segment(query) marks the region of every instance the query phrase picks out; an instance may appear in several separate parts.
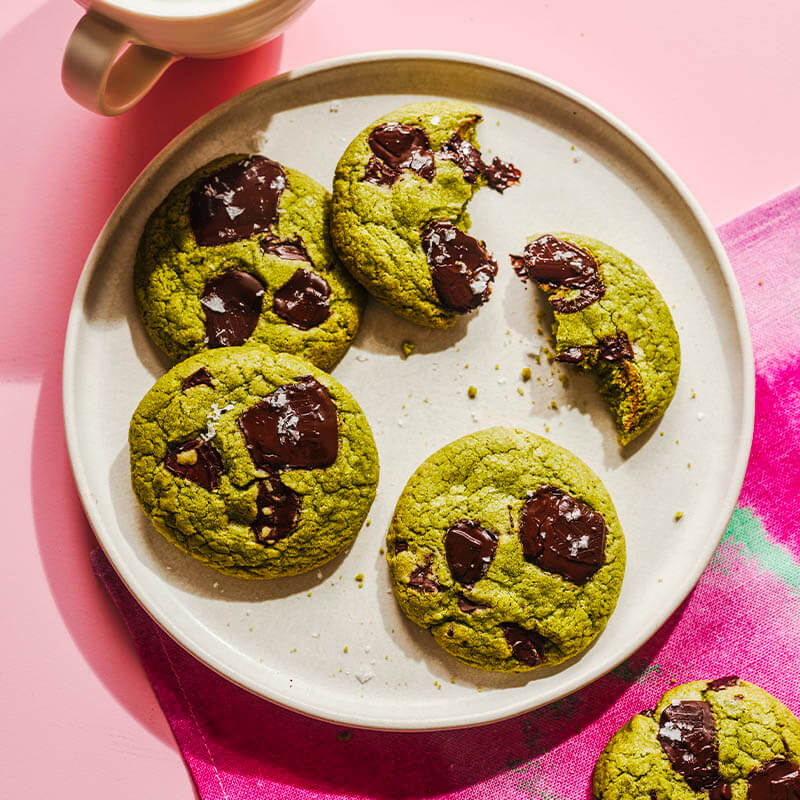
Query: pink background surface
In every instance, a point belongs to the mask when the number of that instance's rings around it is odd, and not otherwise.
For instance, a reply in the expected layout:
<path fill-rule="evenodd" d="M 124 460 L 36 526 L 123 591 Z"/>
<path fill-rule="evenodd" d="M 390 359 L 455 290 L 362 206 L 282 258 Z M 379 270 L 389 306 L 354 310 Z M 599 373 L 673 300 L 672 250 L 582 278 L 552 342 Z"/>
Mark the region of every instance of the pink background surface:
<path fill-rule="evenodd" d="M 503 3 L 406 0 L 404 17 L 388 20 L 379 0 L 319 0 L 283 38 L 250 55 L 219 62 L 184 62 L 174 67 L 141 105 L 121 119 L 102 119 L 80 109 L 64 96 L 59 81 L 60 59 L 68 34 L 82 12 L 70 0 L 0 3 L 0 92 L 4 105 L 0 127 L 0 167 L 3 306 L 0 316 L 0 406 L 4 414 L 2 478 L 4 554 L 0 568 L 3 656 L 0 660 L 0 784 L 5 797 L 124 800 L 159 797 L 182 800 L 196 795 L 122 622 L 91 570 L 88 555 L 94 543 L 75 492 L 65 450 L 60 406 L 60 361 L 69 302 L 83 262 L 106 217 L 140 169 L 183 127 L 219 102 L 272 74 L 320 59 L 362 51 L 405 47 L 459 50 L 510 61 L 536 70 L 592 97 L 644 136 L 676 169 L 717 224 L 800 181 L 796 77 L 800 72 L 800 21 L 795 0 L 706 2 L 675 0 L 654 17 L 646 4 L 629 0 L 606 2 L 507 0 Z"/>

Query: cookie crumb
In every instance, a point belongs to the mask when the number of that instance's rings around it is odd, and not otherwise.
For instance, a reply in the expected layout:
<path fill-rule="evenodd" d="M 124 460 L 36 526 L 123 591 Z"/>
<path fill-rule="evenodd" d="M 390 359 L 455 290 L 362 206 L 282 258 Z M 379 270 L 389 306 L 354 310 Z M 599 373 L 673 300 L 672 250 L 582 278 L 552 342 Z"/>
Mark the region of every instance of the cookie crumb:
<path fill-rule="evenodd" d="M 364 574 L 362 573 L 358 573 L 355 577 L 355 581 L 359 582 L 363 582 L 364 580 Z"/>
<path fill-rule="evenodd" d="M 386 554 L 385 553 L 385 551 L 383 547 L 382 546 L 379 550 L 379 554 L 382 555 Z"/>
<path fill-rule="evenodd" d="M 332 101 L 329 106 L 329 112 L 332 113 L 338 113 L 338 110 L 339 112 L 341 106 L 339 101 Z"/>
<path fill-rule="evenodd" d="M 316 574 L 317 579 L 321 579 L 323 578 L 323 574 L 322 570 L 318 570 L 317 569 Z"/>
<path fill-rule="evenodd" d="M 415 348 L 415 343 L 410 340 L 406 340 L 402 342 L 402 351 L 406 359 L 414 352 Z"/>
<path fill-rule="evenodd" d="M 532 376 L 532 370 L 528 367 L 524 367 L 521 371 L 520 375 L 523 381 L 526 382 L 530 381 Z"/>
<path fill-rule="evenodd" d="M 371 526 L 371 519 L 367 519 L 365 524 L 367 528 Z"/>
<path fill-rule="evenodd" d="M 347 654 L 348 652 L 348 647 L 346 646 L 344 646 L 343 651 L 343 653 Z"/>
<path fill-rule="evenodd" d="M 477 395 L 478 392 L 477 387 L 473 386 L 475 385 L 470 385 L 468 388 L 467 393 L 469 398 L 474 399 Z"/>
<path fill-rule="evenodd" d="M 559 408 L 558 403 L 554 400 L 550 402 L 549 407 L 553 410 L 558 410 Z"/>
<path fill-rule="evenodd" d="M 517 392 L 520 396 L 524 396 L 524 391 L 521 387 L 517 387 Z"/>
<path fill-rule="evenodd" d="M 500 369 L 500 365 L 496 363 L 494 367 L 495 370 L 499 370 Z"/>
<path fill-rule="evenodd" d="M 674 521 L 676 522 L 680 521 L 683 517 L 684 516 L 684 512 L 680 511 L 676 511 L 674 515 Z"/>

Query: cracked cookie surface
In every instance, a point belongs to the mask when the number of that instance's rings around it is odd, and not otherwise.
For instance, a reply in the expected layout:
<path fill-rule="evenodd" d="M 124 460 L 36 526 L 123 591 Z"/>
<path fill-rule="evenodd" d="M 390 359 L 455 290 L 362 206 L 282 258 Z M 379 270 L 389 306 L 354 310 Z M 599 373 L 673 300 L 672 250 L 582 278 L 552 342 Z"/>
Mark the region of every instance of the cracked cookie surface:
<path fill-rule="evenodd" d="M 335 171 L 331 233 L 337 252 L 347 268 L 369 292 L 399 315 L 424 326 L 444 329 L 455 324 L 458 314 L 472 310 L 488 299 L 497 265 L 482 243 L 465 233 L 470 227 L 465 207 L 479 187 L 486 184 L 500 191 L 519 181 L 520 174 L 513 166 L 495 158 L 491 165 L 484 162 L 477 147 L 475 127 L 481 119 L 481 109 L 465 102 L 442 101 L 409 104 L 373 122 L 352 141 L 340 160 Z M 441 247 L 452 242 L 452 248 Z"/>
<path fill-rule="evenodd" d="M 275 351 L 303 356 L 322 369 L 331 370 L 344 355 L 357 331 L 366 298 L 364 291 L 336 259 L 329 238 L 330 194 L 310 177 L 264 157 L 238 154 L 217 158 L 179 183 L 150 216 L 137 250 L 134 280 L 138 310 L 152 339 L 171 359 L 178 360 L 208 348 L 249 343 L 268 343 Z M 270 192 L 256 193 L 261 184 L 270 188 Z"/>
<path fill-rule="evenodd" d="M 244 578 L 269 578 L 306 572 L 326 562 L 351 543 L 359 531 L 374 500 L 378 477 L 378 457 L 370 427 L 361 409 L 345 387 L 307 361 L 257 345 L 210 350 L 180 362 L 157 381 L 138 406 L 130 423 L 129 440 L 132 485 L 138 500 L 157 530 L 177 547 L 221 572 Z"/>
<path fill-rule="evenodd" d="M 387 537 L 387 556 L 394 592 L 405 616 L 430 631 L 438 644 L 465 664 L 492 671 L 517 672 L 559 663 L 583 651 L 602 630 L 616 605 L 625 569 L 625 541 L 613 504 L 600 479 L 572 453 L 537 435 L 522 430 L 497 427 L 464 436 L 434 453 L 417 469 L 400 495 Z"/>
<path fill-rule="evenodd" d="M 523 254 L 511 258 L 520 277 L 536 281 L 547 294 L 554 313 L 554 334 L 558 360 L 572 363 L 597 375 L 601 392 L 615 418 L 620 446 L 627 445 L 654 423 L 666 410 L 673 398 L 680 371 L 680 342 L 670 311 L 658 290 L 642 268 L 620 252 L 600 241 L 579 234 L 557 232 L 531 237 Z"/>
<path fill-rule="evenodd" d="M 714 681 L 698 681 L 675 687 L 664 695 L 654 710 L 638 714 L 613 736 L 598 760 L 593 776 L 593 792 L 596 800 L 793 800 L 800 796 L 800 722 L 781 702 L 757 686 L 732 676 Z"/>

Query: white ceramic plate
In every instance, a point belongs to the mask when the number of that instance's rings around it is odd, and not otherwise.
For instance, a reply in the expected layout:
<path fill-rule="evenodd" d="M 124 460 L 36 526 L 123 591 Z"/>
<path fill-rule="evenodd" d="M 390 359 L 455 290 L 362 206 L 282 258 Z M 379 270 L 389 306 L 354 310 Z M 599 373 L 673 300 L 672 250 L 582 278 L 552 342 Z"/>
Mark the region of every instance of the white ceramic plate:
<path fill-rule="evenodd" d="M 110 217 L 86 263 L 71 309 L 64 363 L 64 406 L 70 455 L 84 507 L 102 546 L 127 586 L 162 628 L 207 665 L 249 690 L 300 712 L 347 724 L 376 728 L 425 729 L 467 726 L 518 714 L 573 692 L 622 662 L 658 628 L 692 588 L 725 528 L 741 485 L 751 440 L 754 379 L 749 339 L 740 296 L 717 236 L 685 188 L 650 148 L 600 108 L 566 89 L 528 71 L 463 55 L 431 53 L 390 53 L 349 58 L 303 69 L 256 86 L 209 113 L 173 141 L 144 171 Z M 483 151 L 510 159 L 523 171 L 523 183 L 501 196 L 485 188 L 470 205 L 474 234 L 486 240 L 501 268 L 490 303 L 449 331 L 430 331 L 403 322 L 375 303 L 369 305 L 358 338 L 334 375 L 354 392 L 370 420 L 380 452 L 382 478 L 370 519 L 351 550 L 317 572 L 267 583 L 225 578 L 180 553 L 153 531 L 130 490 L 126 437 L 130 417 L 139 400 L 168 366 L 151 345 L 135 312 L 131 275 L 135 249 L 146 218 L 176 182 L 204 163 L 228 151 L 261 151 L 330 185 L 337 158 L 354 135 L 374 119 L 411 100 L 458 97 L 479 103 L 486 114 L 478 132 Z M 459 665 L 397 611 L 380 548 L 397 498 L 412 470 L 435 449 L 461 435 L 496 423 L 527 428 L 571 449 L 600 475 L 614 500 L 628 541 L 628 567 L 617 611 L 589 651 L 560 668 L 519 676 L 496 676 Z M 536 317 L 546 304 L 514 276 L 507 254 L 521 251 L 526 235 L 543 230 L 573 230 L 607 241 L 645 267 L 672 308 L 683 346 L 683 366 L 675 399 L 662 422 L 622 455 L 616 445 L 613 424 L 590 378 L 531 356 L 549 343 Z M 403 340 L 414 340 L 417 350 L 407 361 L 399 357 Z M 531 367 L 535 379 L 522 384 L 519 371 Z M 466 398 L 470 383 L 479 388 L 476 400 Z M 353 578 L 365 574 L 363 589 Z"/>

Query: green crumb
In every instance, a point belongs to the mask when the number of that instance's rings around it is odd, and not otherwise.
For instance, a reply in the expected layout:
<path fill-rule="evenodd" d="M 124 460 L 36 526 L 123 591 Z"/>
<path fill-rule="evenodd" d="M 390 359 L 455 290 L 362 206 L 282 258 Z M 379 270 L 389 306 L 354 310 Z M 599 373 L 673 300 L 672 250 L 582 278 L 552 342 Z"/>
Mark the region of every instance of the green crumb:
<path fill-rule="evenodd" d="M 402 341 L 402 350 L 406 359 L 414 352 L 415 348 L 415 342 L 408 340 Z"/>
<path fill-rule="evenodd" d="M 535 360 L 537 364 L 541 364 L 541 351 L 540 352 L 531 354 L 529 355 Z"/>
<path fill-rule="evenodd" d="M 352 732 L 349 730 L 342 730 L 337 733 L 337 741 L 344 743 L 349 742 L 352 738 Z"/>
<path fill-rule="evenodd" d="M 451 684 L 455 684 L 456 683 L 456 679 L 453 677 L 451 677 L 450 680 Z"/>
<path fill-rule="evenodd" d="M 558 379 L 562 385 L 566 388 L 569 384 L 569 380 L 568 376 L 562 373 L 558 375 Z"/>
<path fill-rule="evenodd" d="M 524 391 L 521 387 L 517 387 L 517 391 L 520 396 L 524 396 Z"/>
<path fill-rule="evenodd" d="M 496 363 L 494 367 L 495 370 L 499 370 L 500 369 L 500 365 Z"/>
<path fill-rule="evenodd" d="M 691 395 L 691 399 L 695 399 L 696 397 L 696 392 L 694 391 L 692 391 Z"/>
<path fill-rule="evenodd" d="M 464 366 L 465 369 L 468 369 L 469 367 L 469 363 L 465 363 Z"/>
<path fill-rule="evenodd" d="M 683 517 L 685 512 L 679 511 L 674 513 L 674 521 L 676 522 L 680 521 Z"/>
<path fill-rule="evenodd" d="M 480 685 L 476 685 L 476 689 L 478 692 L 482 692 L 483 691 L 483 687 Z"/>
<path fill-rule="evenodd" d="M 293 648 L 289 651 L 291 655 L 292 654 L 297 652 L 297 648 L 295 648 L 297 647 Z M 251 630 L 252 632 L 252 627 Z"/>
<path fill-rule="evenodd" d="M 382 555 L 386 554 L 385 553 L 385 551 L 383 547 L 382 546 L 379 550 L 379 554 Z"/>
<path fill-rule="evenodd" d="M 477 396 L 478 390 L 474 385 L 470 385 L 468 388 L 467 393 L 469 398 L 473 399 Z"/>
<path fill-rule="evenodd" d="M 371 525 L 371 519 L 367 519 L 365 525 L 366 527 L 370 527 Z"/>
<path fill-rule="evenodd" d="M 549 407 L 550 409 L 554 410 L 558 410 L 559 407 L 557 402 L 554 400 L 550 402 Z"/>
<path fill-rule="evenodd" d="M 521 371 L 521 376 L 522 380 L 526 382 L 530 380 L 532 376 L 532 370 L 528 367 L 524 367 Z"/>
<path fill-rule="evenodd" d="M 360 573 L 355 576 L 355 580 L 358 582 L 363 582 L 365 577 L 363 573 Z"/>
<path fill-rule="evenodd" d="M 542 335 L 544 334 L 544 330 L 540 327 L 537 327 L 537 333 L 538 335 Z"/>
<path fill-rule="evenodd" d="M 346 655 L 348 652 L 348 647 L 346 646 L 344 646 L 343 651 Z"/>
<path fill-rule="evenodd" d="M 662 437 L 665 435 L 663 431 L 662 432 L 661 430 L 659 435 Z"/>

